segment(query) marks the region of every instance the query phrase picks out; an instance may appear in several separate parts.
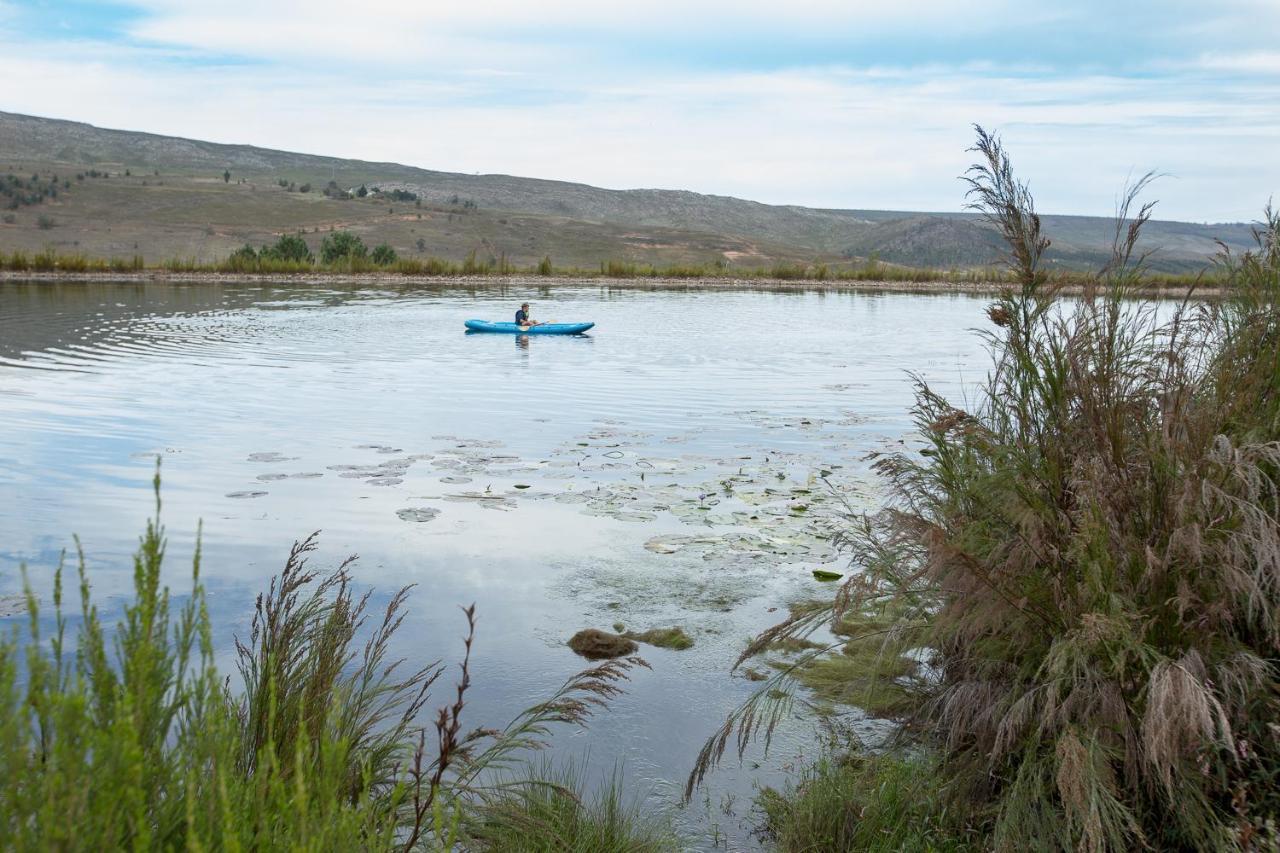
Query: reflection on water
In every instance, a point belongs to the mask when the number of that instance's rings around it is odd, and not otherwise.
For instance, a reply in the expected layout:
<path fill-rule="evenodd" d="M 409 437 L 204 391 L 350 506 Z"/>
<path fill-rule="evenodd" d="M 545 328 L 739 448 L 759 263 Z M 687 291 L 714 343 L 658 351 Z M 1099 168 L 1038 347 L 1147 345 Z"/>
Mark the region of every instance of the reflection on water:
<path fill-rule="evenodd" d="M 727 672 L 745 637 L 771 623 L 789 599 L 823 594 L 810 573 L 816 566 L 847 570 L 830 546 L 830 482 L 857 505 L 873 506 L 876 492 L 863 457 L 898 443 L 910 429 L 908 370 L 919 371 L 950 392 L 985 373 L 986 358 L 968 328 L 980 324 L 984 299 L 890 294 L 556 289 L 540 295 L 559 318 L 597 322 L 588 337 L 466 335 L 464 318 L 509 316 L 536 285 L 491 289 L 336 288 L 305 285 L 0 284 L 0 533 L 0 600 L 20 587 L 15 566 L 26 560 L 38 591 L 47 596 L 52 568 L 74 532 L 84 540 L 96 596 L 113 608 L 130 586 L 129 556 L 149 509 L 148 481 L 155 458 L 162 458 L 172 586 L 183 591 L 197 520 L 204 519 L 205 578 L 221 650 L 246 629 L 253 597 L 282 562 L 291 541 L 319 528 L 325 560 L 359 553 L 355 577 L 386 595 L 398 585 L 417 583 L 400 650 L 415 659 L 456 653 L 462 626 L 456 606 L 476 602 L 480 614 L 470 724 L 493 725 L 545 694 L 582 663 L 563 644 L 580 627 L 684 627 L 696 641 L 691 651 L 643 650 L 654 670 L 638 672 L 629 692 L 587 732 L 561 732 L 555 746 L 604 770 L 621 760 L 638 789 L 672 802 L 699 744 L 755 686 Z M 679 816 L 697 847 L 708 822 L 716 822 L 734 850 L 752 846 L 748 808 L 754 780 L 769 782 L 809 741 L 810 727 L 796 722 L 761 768 L 714 776 L 712 802 L 732 793 L 740 806 L 736 817 L 691 807 Z"/>

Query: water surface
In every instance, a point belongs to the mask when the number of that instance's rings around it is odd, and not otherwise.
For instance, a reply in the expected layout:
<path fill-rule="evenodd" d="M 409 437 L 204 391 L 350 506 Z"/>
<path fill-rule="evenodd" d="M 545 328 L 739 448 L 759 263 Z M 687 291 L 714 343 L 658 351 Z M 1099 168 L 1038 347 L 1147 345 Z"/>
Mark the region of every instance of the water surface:
<path fill-rule="evenodd" d="M 129 557 L 152 506 L 149 480 L 157 458 L 162 461 L 164 514 L 170 540 L 169 584 L 184 592 L 197 523 L 203 520 L 204 572 L 223 665 L 230 672 L 232 636 L 246 633 L 254 597 L 281 565 L 292 541 L 320 529 L 320 564 L 359 554 L 354 576 L 384 597 L 399 585 L 416 584 L 398 650 L 415 661 L 458 656 L 464 624 L 457 606 L 476 602 L 480 616 L 469 724 L 499 725 L 584 665 L 563 643 L 578 628 L 683 626 L 697 645 L 681 652 L 642 648 L 653 670 L 637 672 L 625 695 L 586 731 L 562 732 L 554 750 L 604 773 L 621 761 L 631 788 L 662 804 L 674 802 L 699 745 L 756 686 L 728 669 L 748 636 L 780 618 L 788 601 L 829 593 L 811 574 L 813 568 L 849 569 L 827 540 L 835 522 L 831 487 L 856 507 L 874 507 L 880 498 L 867 455 L 900 446 L 910 433 L 911 370 L 952 394 L 985 373 L 987 358 L 971 328 L 983 323 L 984 298 L 851 292 L 658 291 L 513 285 L 489 290 L 340 288 L 291 283 L 242 285 L 4 283 L 0 289 L 0 601 L 20 588 L 20 562 L 45 600 L 59 554 L 81 536 L 99 603 L 115 609 L 132 584 Z M 751 793 L 812 752 L 812 725 L 798 719 L 769 754 L 729 763 L 678 817 L 692 847 L 751 848 Z M 506 319 L 527 299 L 540 320 L 597 322 L 587 337 L 465 335 L 465 318 Z"/>

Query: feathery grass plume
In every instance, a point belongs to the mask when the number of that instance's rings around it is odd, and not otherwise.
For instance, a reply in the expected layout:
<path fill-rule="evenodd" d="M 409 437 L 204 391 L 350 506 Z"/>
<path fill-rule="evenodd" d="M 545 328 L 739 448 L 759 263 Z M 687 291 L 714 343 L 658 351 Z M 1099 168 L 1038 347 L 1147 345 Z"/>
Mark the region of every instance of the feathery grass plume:
<path fill-rule="evenodd" d="M 1280 803 L 1280 489 L 1280 218 L 1269 207 L 1256 235 L 1257 249 L 1218 262 L 1231 297 L 1218 302 L 1159 304 L 1149 299 L 1138 238 L 1152 206 L 1135 204 L 1150 175 L 1137 180 L 1122 195 L 1112 260 L 1078 301 L 1065 301 L 1039 264 L 1045 241 L 1026 185 L 1017 180 L 997 137 L 978 130 L 980 161 L 968 175 L 971 202 L 999 227 L 1008 245 L 1012 287 L 992 306 L 986 339 L 994 365 L 974 406 L 963 412 L 917 377 L 914 419 L 925 450 L 887 456 L 876 463 L 891 497 L 884 510 L 851 526 L 842 541 L 863 571 L 853 574 L 826 617 L 836 621 L 885 604 L 901 627 L 896 649 L 929 648 L 940 677 L 920 685 L 920 701 L 901 732 L 940 754 L 937 782 L 995 850 L 1023 849 L 1029 839 L 1053 849 L 1264 849 L 1280 844 L 1275 819 Z M 809 613 L 774 629 L 774 635 L 805 629 L 821 617 Z"/>

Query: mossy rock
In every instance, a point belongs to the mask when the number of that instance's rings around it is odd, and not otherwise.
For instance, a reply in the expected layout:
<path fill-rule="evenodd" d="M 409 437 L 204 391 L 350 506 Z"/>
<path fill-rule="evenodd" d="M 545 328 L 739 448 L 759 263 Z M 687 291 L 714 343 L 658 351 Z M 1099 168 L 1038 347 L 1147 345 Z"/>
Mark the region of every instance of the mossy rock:
<path fill-rule="evenodd" d="M 657 628 L 642 632 L 628 632 L 622 636 L 629 639 L 664 648 L 676 650 L 685 650 L 691 648 L 695 642 L 679 626 L 670 628 Z"/>
<path fill-rule="evenodd" d="M 569 647 L 578 654 L 590 659 L 603 659 L 616 658 L 636 652 L 639 646 L 632 639 L 597 629 L 589 628 L 577 632 L 568 642 Z"/>

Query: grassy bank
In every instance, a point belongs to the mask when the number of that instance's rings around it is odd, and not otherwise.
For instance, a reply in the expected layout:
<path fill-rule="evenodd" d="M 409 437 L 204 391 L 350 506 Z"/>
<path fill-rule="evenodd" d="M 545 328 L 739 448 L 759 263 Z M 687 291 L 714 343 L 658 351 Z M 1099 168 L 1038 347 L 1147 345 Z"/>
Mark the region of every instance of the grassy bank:
<path fill-rule="evenodd" d="M 979 285 L 1013 285 L 1017 276 L 1004 268 L 920 268 L 881 263 L 834 267 L 824 264 L 787 264 L 764 267 L 745 267 L 722 265 L 681 265 L 661 266 L 604 260 L 598 267 L 556 267 L 548 257 L 534 266 L 520 267 L 503 258 L 478 258 L 473 252 L 459 262 L 433 257 L 376 260 L 371 253 L 344 256 L 327 261 L 306 257 L 283 257 L 238 252 L 221 261 L 209 263 L 190 258 L 175 258 L 151 263 L 136 255 L 126 258 L 91 258 L 79 253 L 60 253 L 50 249 L 34 254 L 0 252 L 0 270 L 15 272 L 86 274 L 136 273 L 257 276 L 286 279 L 292 276 L 334 276 L 380 274 L 389 276 L 458 278 L 523 276 L 550 280 L 569 279 L 773 281 L 806 283 L 877 283 Z M 1142 273 L 1143 285 L 1159 290 L 1176 291 L 1194 287 L 1217 289 L 1228 283 L 1220 269 L 1192 274 Z M 1063 288 L 1079 289 L 1106 284 L 1106 278 L 1096 273 L 1056 270 L 1043 273 L 1045 282 Z"/>
<path fill-rule="evenodd" d="M 1159 307 L 1147 298 L 1135 244 L 1152 208 L 1137 201 L 1146 179 L 1126 193 L 1112 260 L 1081 300 L 1062 302 L 1060 284 L 1043 270 L 1044 240 L 1034 203 L 996 138 L 978 131 L 978 162 L 970 172 L 970 200 L 1007 238 L 1012 286 L 989 307 L 992 372 L 964 409 L 917 379 L 915 419 L 924 448 L 887 455 L 876 463 L 891 496 L 884 511 L 850 518 L 845 543 L 857 566 L 832 605 L 802 609 L 754 642 L 743 658 L 828 624 L 849 638 L 837 645 L 838 668 L 820 651 L 811 654 L 808 681 L 830 694 L 846 682 L 853 705 L 876 679 L 910 700 L 875 710 L 900 722 L 896 741 L 884 759 L 847 766 L 834 757 L 813 770 L 812 781 L 763 799 L 771 830 L 786 850 L 842 850 L 869 838 L 898 838 L 897 849 L 1120 850 L 1273 850 L 1280 846 L 1280 421 L 1280 215 L 1268 209 L 1252 252 L 1218 258 L 1230 300 Z M 693 785 L 735 739 L 739 748 L 771 730 L 789 695 L 772 685 L 731 718 L 701 753 Z"/>
<path fill-rule="evenodd" d="M 471 648 L 476 639 L 474 607 L 462 611 L 459 665 L 450 671 L 439 661 L 421 666 L 390 658 L 388 648 L 404 617 L 409 588 L 396 592 L 381 613 L 370 612 L 370 595 L 355 593 L 346 563 L 327 575 L 308 566 L 315 537 L 295 545 L 281 574 L 259 595 L 249 636 L 236 641 L 236 659 L 243 690 L 233 692 L 216 668 L 197 547 L 190 596 L 174 600 L 160 582 L 166 542 L 159 521 L 157 477 L 157 520 L 149 524 L 134 559 L 134 591 L 114 632 L 101 624 L 82 555 L 78 563 L 79 613 L 64 610 L 65 571 L 57 569 L 50 614 L 29 591 L 26 637 L 15 631 L 0 639 L 0 848 L 11 850 L 207 849 L 390 850 L 496 849 L 493 838 L 506 850 L 660 851 L 676 846 L 660 819 L 627 808 L 616 785 L 594 799 L 584 798 L 575 778 L 546 765 L 523 771 L 522 757 L 539 748 L 554 726 L 584 725 L 591 712 L 618 694 L 634 659 L 608 662 L 578 674 L 500 731 L 466 727 Z M 71 619 L 80 624 L 74 638 L 67 631 Z"/>

